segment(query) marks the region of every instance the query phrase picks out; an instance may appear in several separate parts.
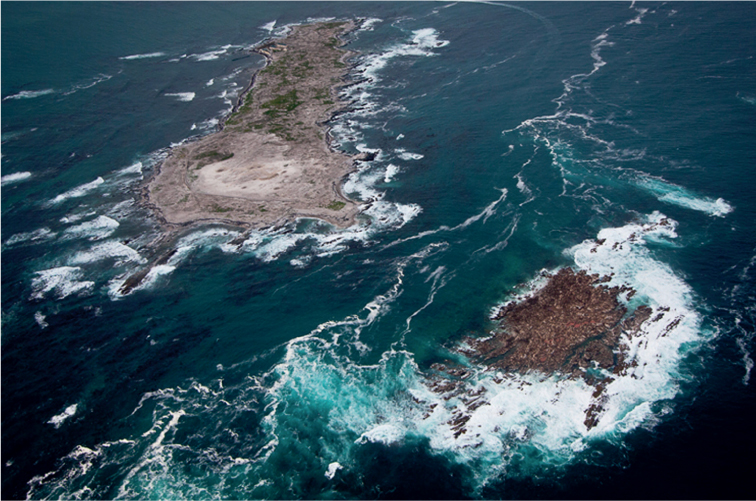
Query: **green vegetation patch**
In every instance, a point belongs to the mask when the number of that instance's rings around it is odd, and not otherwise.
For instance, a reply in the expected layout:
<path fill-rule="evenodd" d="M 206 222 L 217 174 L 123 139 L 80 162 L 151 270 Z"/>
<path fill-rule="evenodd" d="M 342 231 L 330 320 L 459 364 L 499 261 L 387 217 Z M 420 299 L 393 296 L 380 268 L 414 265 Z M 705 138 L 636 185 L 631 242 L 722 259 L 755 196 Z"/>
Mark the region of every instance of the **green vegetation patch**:
<path fill-rule="evenodd" d="M 281 94 L 270 100 L 262 104 L 262 107 L 268 109 L 264 113 L 269 116 L 274 117 L 278 116 L 279 113 L 292 111 L 304 102 L 298 99 L 296 88 L 285 94 Z"/>
<path fill-rule="evenodd" d="M 298 78 L 305 78 L 311 70 L 315 69 L 310 65 L 309 61 L 305 61 L 305 62 L 301 64 L 296 66 L 292 71 L 293 75 Z"/>
<path fill-rule="evenodd" d="M 239 108 L 238 113 L 240 114 L 244 114 L 250 111 L 252 106 L 253 100 L 253 96 L 251 92 L 248 92 L 245 97 L 242 106 Z"/>
<path fill-rule="evenodd" d="M 230 115 L 226 122 L 227 125 L 238 125 L 240 122 L 241 116 L 249 113 L 252 110 L 253 96 L 251 91 L 246 94 L 246 95 L 242 104 L 237 111 Z"/>
<path fill-rule="evenodd" d="M 332 210 L 339 210 L 343 209 L 346 205 L 346 203 L 342 201 L 333 201 L 325 208 Z"/>
<path fill-rule="evenodd" d="M 228 153 L 224 154 L 219 152 L 215 150 L 210 151 L 199 154 L 194 157 L 195 160 L 199 160 L 208 159 L 212 161 L 221 161 L 229 159 L 233 157 L 235 153 Z"/>
<path fill-rule="evenodd" d="M 211 208 L 211 212 L 218 213 L 224 213 L 229 212 L 233 210 L 232 208 L 223 207 L 217 204 L 213 204 Z"/>
<path fill-rule="evenodd" d="M 332 29 L 342 26 L 347 23 L 343 22 L 331 22 L 323 24 L 317 28 L 317 30 Z"/>
<path fill-rule="evenodd" d="M 192 169 L 196 170 L 200 169 L 205 166 L 210 164 L 215 163 L 229 159 L 233 157 L 235 153 L 222 153 L 215 150 L 204 152 L 194 156 L 194 160 L 198 160 L 197 165 Z"/>

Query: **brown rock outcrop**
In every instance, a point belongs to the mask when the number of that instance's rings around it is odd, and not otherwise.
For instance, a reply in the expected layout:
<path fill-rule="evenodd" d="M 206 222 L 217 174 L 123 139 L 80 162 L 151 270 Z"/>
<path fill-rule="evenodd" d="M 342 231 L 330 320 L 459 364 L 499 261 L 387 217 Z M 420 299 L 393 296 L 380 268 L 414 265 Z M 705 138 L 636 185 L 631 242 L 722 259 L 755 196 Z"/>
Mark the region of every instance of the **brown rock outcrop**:
<path fill-rule="evenodd" d="M 628 353 L 628 348 L 619 340 L 622 335 L 631 338 L 642 335 L 644 325 L 659 321 L 669 308 L 660 307 L 652 319 L 653 310 L 646 305 L 639 306 L 629 315 L 624 303 L 635 295 L 635 290 L 625 285 L 612 287 L 605 285 L 611 278 L 565 268 L 546 276 L 546 284 L 526 299 L 509 303 L 500 309 L 493 318 L 499 323 L 488 338 L 467 337 L 457 350 L 481 366 L 500 370 L 492 380 L 498 385 L 513 376 L 520 386 L 533 384 L 515 375 L 533 371 L 545 375 L 557 374 L 570 379 L 583 378 L 593 389 L 589 403 L 583 411 L 585 415 L 584 424 L 588 430 L 598 425 L 608 398 L 605 390 L 616 378 L 626 376 L 636 377 L 632 370 L 639 362 Z M 448 423 L 455 439 L 469 432 L 468 423 L 477 408 L 491 404 L 484 388 L 466 381 L 476 370 L 458 361 L 447 360 L 432 366 L 427 386 L 447 401 L 455 398 Z M 662 335 L 682 321 L 676 317 Z M 605 370 L 601 372 L 585 370 L 596 367 Z M 429 418 L 434 407 L 430 407 L 425 417 Z"/>
<path fill-rule="evenodd" d="M 615 352 L 618 347 L 619 338 L 623 330 L 637 330 L 650 314 L 650 309 L 643 307 L 638 308 L 632 317 L 625 318 L 627 310 L 618 300 L 619 293 L 634 291 L 626 287 L 610 287 L 601 284 L 609 279 L 565 268 L 552 275 L 546 285 L 532 296 L 520 303 L 512 303 L 501 309 L 495 318 L 500 324 L 491 337 L 481 340 L 468 338 L 467 343 L 471 349 L 473 358 L 504 371 L 525 372 L 532 370 L 548 373 L 557 371 L 568 374 L 596 363 L 602 368 L 611 369 L 616 365 Z"/>

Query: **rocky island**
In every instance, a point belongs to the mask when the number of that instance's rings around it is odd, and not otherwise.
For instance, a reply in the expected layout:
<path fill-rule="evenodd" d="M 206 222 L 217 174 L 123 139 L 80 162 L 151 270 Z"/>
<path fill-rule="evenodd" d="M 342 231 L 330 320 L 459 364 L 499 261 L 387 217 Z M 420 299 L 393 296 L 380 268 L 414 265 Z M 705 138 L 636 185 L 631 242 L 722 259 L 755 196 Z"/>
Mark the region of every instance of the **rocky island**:
<path fill-rule="evenodd" d="M 168 226 L 182 226 L 199 222 L 224 222 L 252 228 L 260 228 L 283 224 L 299 217 L 317 218 L 341 227 L 352 225 L 359 207 L 341 193 L 342 180 L 352 167 L 355 160 L 329 147 L 325 122 L 344 105 L 338 100 L 337 87 L 342 84 L 347 70 L 346 60 L 352 53 L 344 51 L 340 37 L 356 27 L 354 21 L 296 25 L 285 38 L 268 41 L 254 50 L 268 59 L 265 68 L 257 74 L 231 114 L 225 119 L 221 130 L 197 141 L 174 148 L 146 187 L 144 195 L 148 203 Z"/>
<path fill-rule="evenodd" d="M 644 323 L 659 321 L 667 309 L 663 308 L 652 318 L 653 309 L 641 304 L 630 313 L 620 300 L 622 294 L 628 300 L 636 293 L 632 288 L 625 286 L 610 287 L 604 284 L 612 278 L 564 268 L 552 274 L 544 273 L 545 285 L 522 300 L 512 301 L 501 308 L 492 318 L 498 325 L 484 338 L 466 337 L 456 350 L 484 370 L 494 370 L 504 378 L 509 375 L 536 372 L 546 377 L 556 373 L 569 378 L 582 378 L 594 388 L 591 405 L 585 409 L 585 425 L 588 430 L 596 425 L 603 408 L 604 400 L 602 395 L 607 384 L 616 377 L 625 375 L 637 362 L 627 355 L 627 347 L 620 341 L 623 334 L 630 338 L 641 335 Z M 455 409 L 453 418 L 449 423 L 454 431 L 455 438 L 467 432 L 466 425 L 475 409 L 487 404 L 485 388 L 471 389 L 464 381 L 472 375 L 472 368 L 450 360 L 432 365 L 433 375 L 430 379 L 430 388 L 447 400 L 455 396 L 460 396 L 463 406 Z"/>
<path fill-rule="evenodd" d="M 488 365 L 507 371 L 520 371 L 537 370 L 543 373 L 560 372 L 567 374 L 582 374 L 581 370 L 594 366 L 612 370 L 621 361 L 616 353 L 621 333 L 635 331 L 650 316 L 651 308 L 639 306 L 632 315 L 626 317 L 627 309 L 618 300 L 619 294 L 626 293 L 631 297 L 635 292 L 626 286 L 610 287 L 602 284 L 610 279 L 564 268 L 549 277 L 547 284 L 532 296 L 519 303 L 513 302 L 500 309 L 493 319 L 500 323 L 492 336 L 481 340 L 468 338 L 468 344 L 475 358 Z"/>

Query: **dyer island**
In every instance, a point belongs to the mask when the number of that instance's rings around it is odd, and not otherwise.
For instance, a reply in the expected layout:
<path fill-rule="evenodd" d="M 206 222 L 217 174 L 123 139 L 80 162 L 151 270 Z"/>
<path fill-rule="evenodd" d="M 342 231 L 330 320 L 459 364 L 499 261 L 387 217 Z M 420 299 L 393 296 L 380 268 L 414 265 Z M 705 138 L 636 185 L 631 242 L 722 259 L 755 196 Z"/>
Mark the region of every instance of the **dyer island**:
<path fill-rule="evenodd" d="M 354 21 L 344 21 L 295 26 L 286 37 L 266 42 L 253 50 L 267 58 L 267 65 L 255 75 L 252 82 L 218 132 L 173 149 L 145 190 L 148 203 L 161 214 L 166 224 L 180 226 L 204 222 L 222 222 L 257 228 L 281 225 L 297 218 L 316 218 L 340 227 L 352 225 L 359 210 L 357 204 L 344 196 L 341 191 L 342 180 L 353 167 L 354 159 L 329 147 L 325 122 L 345 105 L 338 98 L 337 89 L 343 83 L 347 70 L 346 59 L 354 54 L 343 49 L 340 37 L 356 27 Z"/>

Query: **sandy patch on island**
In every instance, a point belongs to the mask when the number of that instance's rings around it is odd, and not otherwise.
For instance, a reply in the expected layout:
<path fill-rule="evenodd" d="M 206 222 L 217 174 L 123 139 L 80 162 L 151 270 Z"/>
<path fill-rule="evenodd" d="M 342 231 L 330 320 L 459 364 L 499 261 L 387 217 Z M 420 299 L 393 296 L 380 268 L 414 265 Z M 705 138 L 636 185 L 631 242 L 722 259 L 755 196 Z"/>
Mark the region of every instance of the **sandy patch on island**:
<path fill-rule="evenodd" d="M 290 197 L 292 189 L 299 185 L 305 190 L 313 186 L 305 179 L 311 171 L 323 169 L 312 159 L 301 158 L 293 159 L 286 155 L 292 147 L 277 141 L 274 135 L 268 142 L 250 141 L 250 144 L 236 149 L 232 158 L 204 166 L 196 172 L 197 178 L 192 187 L 195 191 L 211 195 L 245 198 L 251 200 L 283 200 Z"/>

